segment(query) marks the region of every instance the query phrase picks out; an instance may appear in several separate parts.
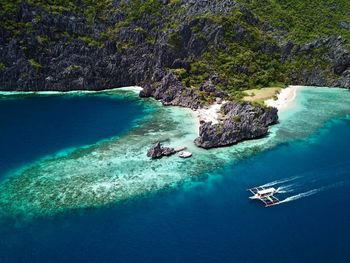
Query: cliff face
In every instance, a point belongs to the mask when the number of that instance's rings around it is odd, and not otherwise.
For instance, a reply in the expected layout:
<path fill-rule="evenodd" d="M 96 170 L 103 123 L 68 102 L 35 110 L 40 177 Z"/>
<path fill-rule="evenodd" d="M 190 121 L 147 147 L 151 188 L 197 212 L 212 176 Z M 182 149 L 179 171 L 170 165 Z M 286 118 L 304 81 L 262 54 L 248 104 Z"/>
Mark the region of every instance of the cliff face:
<path fill-rule="evenodd" d="M 225 120 L 217 124 L 207 123 L 203 123 L 200 127 L 199 136 L 195 141 L 196 145 L 203 148 L 210 148 L 231 145 L 244 140 L 257 138 L 265 136 L 268 132 L 268 126 L 274 124 L 278 121 L 277 109 L 273 108 L 254 107 L 248 104 L 239 104 L 232 102 L 230 102 L 222 106 L 221 110 L 225 116 Z"/>
<path fill-rule="evenodd" d="M 182 83 L 184 92 L 198 92 L 198 88 L 212 75 L 217 74 L 215 85 L 222 91 L 231 95 L 245 88 L 255 86 L 268 86 L 274 83 L 350 87 L 350 57 L 347 41 L 339 36 L 325 36 L 303 43 L 293 41 L 285 29 L 277 27 L 257 16 L 244 1 L 223 0 L 219 1 L 190 0 L 174 1 L 113 1 L 104 0 L 111 5 L 93 11 L 89 16 L 79 9 L 80 5 L 88 1 L 57 1 L 63 6 L 53 7 L 42 4 L 29 4 L 24 1 L 13 6 L 11 12 L 1 11 L 0 42 L 0 90 L 61 90 L 84 89 L 96 90 L 121 86 L 151 84 L 153 89 L 164 88 L 163 82 L 168 81 L 170 71 Z M 70 9 L 64 6 L 68 3 L 75 7 Z M 1 4 L 5 11 L 7 0 Z M 156 95 L 163 92 L 152 91 L 152 95 Z M 193 103 L 184 102 L 184 107 Z"/>
<path fill-rule="evenodd" d="M 14 23 L 29 24 L 29 28 L 21 29 L 17 36 L 13 37 L 14 32 L 0 28 L 3 37 L 0 42 L 0 59 L 3 66 L 0 72 L 1 85 L 0 89 L 7 90 L 71 90 L 88 89 L 95 90 L 137 84 L 147 76 L 147 71 L 150 67 L 146 59 L 142 59 L 142 55 L 148 52 L 141 48 L 132 53 L 117 51 L 116 42 L 108 40 L 100 43 L 95 40 L 108 25 L 114 24 L 118 19 L 117 15 L 110 16 L 110 20 L 91 25 L 82 17 L 70 12 L 66 12 L 62 14 L 53 14 L 41 8 L 23 3 L 16 10 Z"/>
<path fill-rule="evenodd" d="M 201 105 L 201 101 L 197 92 L 193 89 L 184 86 L 173 73 L 169 73 L 163 77 L 158 85 L 154 85 L 146 84 L 143 89 L 140 93 L 140 97 L 153 97 L 158 100 L 159 100 L 165 105 L 169 105 L 187 107 L 192 109 L 196 109 Z"/>

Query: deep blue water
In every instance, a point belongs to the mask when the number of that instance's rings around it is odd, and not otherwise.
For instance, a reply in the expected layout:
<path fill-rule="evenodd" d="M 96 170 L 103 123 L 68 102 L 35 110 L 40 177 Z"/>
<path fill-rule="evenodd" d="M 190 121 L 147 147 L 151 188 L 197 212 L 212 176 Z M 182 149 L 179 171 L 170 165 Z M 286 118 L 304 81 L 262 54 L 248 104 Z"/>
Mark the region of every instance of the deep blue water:
<path fill-rule="evenodd" d="M 0 121 L 1 125 L 0 132 L 0 176 L 10 169 L 64 149 L 79 146 L 95 143 L 100 140 L 114 136 L 128 129 L 132 124 L 133 120 L 140 117 L 143 113 L 142 106 L 128 100 L 97 96 L 51 96 L 43 97 L 33 96 L 30 97 L 6 100 L 0 100 Z"/>
<path fill-rule="evenodd" d="M 307 139 L 284 144 L 244 160 L 233 166 L 225 167 L 202 182 L 189 187 L 184 187 L 118 206 L 98 209 L 37 220 L 25 226 L 13 226 L 12 222 L 0 224 L 0 262 L 152 262 L 253 262 L 258 260 L 262 262 L 350 262 L 349 240 L 350 232 L 350 212 L 348 208 L 350 198 L 348 194 L 350 178 L 350 119 L 330 121 L 325 128 Z M 271 208 L 264 208 L 260 203 L 248 201 L 248 193 L 244 190 L 249 187 L 299 175 L 297 179 L 281 184 L 295 191 L 285 195 L 290 196 L 316 189 L 321 190 L 316 194 Z M 77 109 L 71 105 L 71 109 Z"/>

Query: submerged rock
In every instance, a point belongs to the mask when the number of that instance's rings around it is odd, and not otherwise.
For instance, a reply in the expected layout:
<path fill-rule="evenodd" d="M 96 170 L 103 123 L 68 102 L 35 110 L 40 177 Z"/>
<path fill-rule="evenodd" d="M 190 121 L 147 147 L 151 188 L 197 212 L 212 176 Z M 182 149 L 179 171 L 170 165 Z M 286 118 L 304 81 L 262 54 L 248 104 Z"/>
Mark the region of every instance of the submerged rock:
<path fill-rule="evenodd" d="M 274 124 L 278 121 L 277 108 L 267 108 L 260 106 L 253 106 L 250 104 L 241 104 L 230 102 L 222 106 L 221 110 L 226 116 L 224 120 L 216 124 L 212 124 L 212 122 L 205 122 L 201 124 L 199 131 L 199 137 L 195 139 L 195 144 L 200 147 L 207 148 L 226 146 L 234 144 L 244 140 L 258 138 L 266 135 L 268 131 L 268 126 Z"/>
<path fill-rule="evenodd" d="M 148 149 L 147 156 L 153 158 L 151 159 L 156 159 L 161 158 L 164 156 L 168 156 L 172 155 L 176 153 L 175 149 L 170 147 L 162 147 L 160 142 L 156 142 L 149 150 Z"/>

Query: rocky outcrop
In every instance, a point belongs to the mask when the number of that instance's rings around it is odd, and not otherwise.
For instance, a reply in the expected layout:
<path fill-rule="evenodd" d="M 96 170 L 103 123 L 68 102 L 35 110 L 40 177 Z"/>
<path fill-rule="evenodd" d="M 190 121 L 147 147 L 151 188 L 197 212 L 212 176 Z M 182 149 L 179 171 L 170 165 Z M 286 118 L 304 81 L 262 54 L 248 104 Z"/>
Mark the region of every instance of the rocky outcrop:
<path fill-rule="evenodd" d="M 147 156 L 153 159 L 157 159 L 161 158 L 165 156 L 169 156 L 175 154 L 176 152 L 177 151 L 173 148 L 167 147 L 162 147 L 160 142 L 156 142 L 149 150 L 148 149 Z"/>
<path fill-rule="evenodd" d="M 203 92 L 206 92 L 206 94 L 210 95 L 210 96 L 218 98 L 223 99 L 228 97 L 227 93 L 223 91 L 217 89 L 216 84 L 220 82 L 219 76 L 217 74 L 213 74 L 201 85 L 199 90 Z"/>
<path fill-rule="evenodd" d="M 290 74 L 290 79 L 292 83 L 300 85 L 315 86 L 341 87 L 346 88 L 350 88 L 350 50 L 345 48 L 347 44 L 345 40 L 340 36 L 330 36 L 332 37 L 319 38 L 309 43 L 294 46 L 290 41 L 285 47 L 284 45 L 284 50 L 288 55 L 284 56 L 290 59 L 296 59 L 301 57 L 305 60 L 312 59 L 316 57 L 320 57 L 324 65 L 320 64 L 312 68 L 301 68 L 295 71 Z"/>
<path fill-rule="evenodd" d="M 140 97 L 153 97 L 158 100 L 159 100 L 165 105 L 169 105 L 187 107 L 193 109 L 197 109 L 200 105 L 200 101 L 199 96 L 195 90 L 189 88 L 184 86 L 173 73 L 169 72 L 166 76 L 164 76 L 158 85 L 152 85 L 148 84 L 144 86 L 143 90 L 140 93 Z"/>
<path fill-rule="evenodd" d="M 205 148 L 211 148 L 231 145 L 239 142 L 243 140 L 258 138 L 264 136 L 268 133 L 268 126 L 274 124 L 278 121 L 277 109 L 273 108 L 266 108 L 259 106 L 255 107 L 249 104 L 241 104 L 230 102 L 222 106 L 221 110 L 225 117 L 225 119 L 217 124 L 213 124 L 210 122 L 202 123 L 199 130 L 199 137 L 195 139 L 195 144 L 200 147 Z"/>

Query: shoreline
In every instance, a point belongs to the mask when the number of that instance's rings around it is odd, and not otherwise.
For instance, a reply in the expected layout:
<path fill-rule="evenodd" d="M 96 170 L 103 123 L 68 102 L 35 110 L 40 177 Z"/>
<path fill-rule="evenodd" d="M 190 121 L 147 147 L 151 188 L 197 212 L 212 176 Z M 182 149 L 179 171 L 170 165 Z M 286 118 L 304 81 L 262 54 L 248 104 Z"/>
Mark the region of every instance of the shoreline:
<path fill-rule="evenodd" d="M 195 110 L 191 110 L 192 114 L 192 116 L 196 119 L 195 123 L 196 123 L 195 127 L 197 135 L 199 135 L 199 130 L 201 122 L 210 122 L 213 124 L 218 124 L 221 116 L 220 112 L 221 106 L 227 102 L 228 101 L 223 101 L 220 103 L 215 102 L 215 103 L 209 106 L 203 107 L 205 108 L 200 108 Z"/>
<path fill-rule="evenodd" d="M 144 89 L 140 86 L 130 86 L 126 87 L 99 90 L 95 91 L 89 90 L 58 91 L 0 91 L 0 96 L 22 95 L 31 94 L 45 95 L 84 94 L 94 94 L 109 92 L 128 91 L 137 94 Z M 218 124 L 223 116 L 221 116 L 220 112 L 221 106 L 228 101 L 223 101 L 220 103 L 216 102 L 212 105 L 197 109 L 198 110 L 191 110 L 192 115 L 195 120 L 194 125 L 195 133 L 199 136 L 199 129 L 202 122 L 210 122 L 213 124 Z M 268 106 L 277 108 L 279 110 L 284 110 L 290 107 L 292 102 L 294 101 L 297 95 L 297 91 L 303 86 L 292 86 L 292 85 L 283 89 L 278 95 L 277 100 L 269 99 L 270 100 L 265 100 L 265 104 Z"/>
<path fill-rule="evenodd" d="M 291 85 L 281 90 L 281 91 L 277 96 L 277 100 L 269 99 L 264 101 L 267 107 L 274 107 L 281 111 L 286 110 L 291 107 L 297 96 L 299 91 L 303 86 Z M 198 134 L 201 122 L 210 122 L 213 124 L 218 124 L 221 118 L 220 110 L 221 106 L 228 101 L 222 101 L 222 103 L 215 103 L 209 106 L 195 110 L 192 110 L 192 116 L 197 119 L 196 124 L 196 128 Z"/>
<path fill-rule="evenodd" d="M 269 99 L 264 101 L 266 106 L 278 108 L 276 109 L 280 110 L 284 110 L 290 107 L 295 100 L 297 96 L 298 92 L 303 86 L 291 85 L 281 90 L 281 92 L 277 95 L 277 99 Z M 199 123 L 204 121 L 205 122 L 212 122 L 212 124 L 218 124 L 221 117 L 220 110 L 222 105 L 229 101 L 223 101 L 220 104 L 216 102 L 212 105 L 197 109 L 198 110 L 193 110 L 193 115 L 197 118 Z"/>
<path fill-rule="evenodd" d="M 298 92 L 302 86 L 297 86 L 291 85 L 287 87 L 281 90 L 281 91 L 277 96 L 277 100 L 271 99 L 265 100 L 265 104 L 270 107 L 274 107 L 278 109 L 279 110 L 285 110 L 289 108 L 296 98 Z"/>
<path fill-rule="evenodd" d="M 56 95 L 63 94 L 61 95 L 68 94 L 86 94 L 101 93 L 117 91 L 131 91 L 138 94 L 143 88 L 139 86 L 129 86 L 127 87 L 123 87 L 107 89 L 97 90 L 80 90 L 60 91 L 0 91 L 0 96 L 4 96 L 23 95 L 29 94 L 48 95 Z"/>
<path fill-rule="evenodd" d="M 220 112 L 221 106 L 227 102 L 228 101 L 223 101 L 220 103 L 215 102 L 215 103 L 209 106 L 195 110 L 194 111 L 195 115 L 199 120 L 199 122 L 205 121 L 203 122 L 212 122 L 212 124 L 216 124 L 219 122 L 220 116 Z"/>

